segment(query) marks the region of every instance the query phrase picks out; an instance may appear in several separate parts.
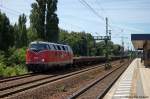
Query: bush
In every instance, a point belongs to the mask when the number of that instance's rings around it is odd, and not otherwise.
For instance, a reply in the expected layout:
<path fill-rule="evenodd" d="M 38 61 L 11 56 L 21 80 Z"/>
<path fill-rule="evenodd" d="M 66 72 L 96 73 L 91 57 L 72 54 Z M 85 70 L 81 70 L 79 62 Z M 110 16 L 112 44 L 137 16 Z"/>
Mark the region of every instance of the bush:
<path fill-rule="evenodd" d="M 9 65 L 12 64 L 12 65 L 17 64 L 25 64 L 25 60 L 26 48 L 19 48 L 21 49 L 16 49 L 8 59 Z M 11 62 L 11 63 L 10 64 L 10 62 Z"/>
<path fill-rule="evenodd" d="M 6 65 L 3 65 L 5 64 L 0 62 L 0 77 L 1 75 L 2 77 L 5 72 Z"/>
<path fill-rule="evenodd" d="M 16 74 L 17 75 L 26 74 L 28 72 L 26 67 L 23 65 L 17 65 L 14 67 Z"/>
<path fill-rule="evenodd" d="M 12 48 L 10 49 L 9 50 L 9 51 L 6 56 L 5 55 L 3 52 L 0 52 L 0 76 L 5 77 L 14 76 L 18 75 L 25 74 L 28 72 L 27 69 L 26 70 L 24 63 L 25 65 L 25 55 L 26 49 L 24 48 L 18 49 Z M 4 58 L 7 57 L 9 58 L 8 59 Z M 7 56 L 11 56 L 9 57 Z"/>
<path fill-rule="evenodd" d="M 19 75 L 26 74 L 28 72 L 26 68 L 24 67 L 26 66 L 18 65 L 11 67 L 9 67 L 1 63 L 0 64 L 0 76 L 7 77 Z"/>
<path fill-rule="evenodd" d="M 15 76 L 16 75 L 15 71 L 13 67 L 6 67 L 4 70 L 3 75 L 4 77 Z"/>
<path fill-rule="evenodd" d="M 0 51 L 0 63 L 6 63 L 6 59 L 4 53 L 5 52 Z"/>

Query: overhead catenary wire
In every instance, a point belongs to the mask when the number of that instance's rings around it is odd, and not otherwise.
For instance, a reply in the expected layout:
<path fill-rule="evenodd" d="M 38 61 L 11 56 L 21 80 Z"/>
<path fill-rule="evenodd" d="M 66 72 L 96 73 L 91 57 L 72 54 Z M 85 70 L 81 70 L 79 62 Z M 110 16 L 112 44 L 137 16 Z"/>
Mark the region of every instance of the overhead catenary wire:
<path fill-rule="evenodd" d="M 78 0 L 80 3 L 86 7 L 92 12 L 99 18 L 103 21 L 105 21 L 105 18 L 103 16 L 99 15 L 100 14 L 96 11 L 95 10 L 92 6 L 91 8 L 91 4 L 90 6 L 85 0 Z"/>
<path fill-rule="evenodd" d="M 22 12 L 9 8 L 4 6 L 5 5 L 0 5 L 0 8 L 6 11 L 7 9 L 7 12 L 16 16 L 23 14 Z M 29 17 L 27 14 L 26 17 Z"/>
<path fill-rule="evenodd" d="M 14 16 L 18 16 L 19 15 L 9 10 L 5 9 L 1 7 L 0 8 L 1 8 L 0 11 L 3 11 L 1 12 L 5 11 L 10 14 Z"/>
<path fill-rule="evenodd" d="M 88 9 L 101 20 L 104 22 L 103 25 L 105 22 L 105 17 L 101 16 L 91 5 L 84 0 L 77 0 Z"/>
<path fill-rule="evenodd" d="M 109 20 L 112 24 L 110 25 L 111 24 L 107 25 L 112 29 L 110 30 L 116 31 L 120 30 L 118 31 L 121 31 L 125 29 L 120 26 L 113 24 L 113 21 L 111 17 L 109 16 L 107 11 L 102 7 L 100 1 L 99 0 L 95 0 L 95 2 L 101 10 L 103 13 L 104 11 L 104 15 L 105 13 L 109 19 Z M 114 29 L 117 28 L 119 30 Z"/>
<path fill-rule="evenodd" d="M 79 26 L 79 25 L 66 22 L 61 20 L 62 22 L 71 26 L 74 27 L 84 30 L 83 27 Z"/>
<path fill-rule="evenodd" d="M 103 8 L 98 0 L 95 1 L 95 2 L 103 13 L 106 14 L 107 14 L 107 13 L 104 8 Z"/>
<path fill-rule="evenodd" d="M 105 21 L 105 17 L 101 15 L 88 3 L 84 0 L 78 0 L 80 3 L 86 7 L 91 11 L 99 18 L 103 21 Z M 113 27 L 109 24 L 108 23 L 108 27 L 112 28 Z M 101 7 L 101 9 L 102 9 L 102 8 Z M 104 9 L 103 10 L 104 12 Z"/>
<path fill-rule="evenodd" d="M 10 8 L 5 7 L 4 5 L 0 5 L 1 8 L 9 10 L 14 12 L 18 14 L 18 13 L 22 13 L 20 12 Z"/>

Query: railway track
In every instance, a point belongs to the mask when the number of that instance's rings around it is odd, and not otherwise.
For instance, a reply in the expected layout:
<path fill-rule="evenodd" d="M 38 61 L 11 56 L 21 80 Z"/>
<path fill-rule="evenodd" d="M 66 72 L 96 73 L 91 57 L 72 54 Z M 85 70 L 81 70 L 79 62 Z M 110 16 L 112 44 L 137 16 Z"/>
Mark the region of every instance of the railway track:
<path fill-rule="evenodd" d="M 92 67 L 85 69 L 70 73 L 62 75 L 48 75 L 45 77 L 39 79 L 27 81 L 28 82 L 24 82 L 13 84 L 5 87 L 1 87 L 4 85 L 2 84 L 1 83 L 0 94 L 0 98 L 9 97 L 7 96 L 12 95 L 26 90 L 34 88 L 38 86 L 43 85 L 49 83 L 51 83 L 58 80 L 73 76 L 83 74 L 81 73 L 85 73 L 91 71 L 95 69 L 101 68 L 105 65 L 103 64 L 101 65 L 100 65 Z M 5 80 L 8 81 L 3 83 L 7 84 L 6 83 L 12 80 Z M 18 80 L 20 80 L 19 77 Z M 17 80 L 14 82 L 15 83 Z"/>
<path fill-rule="evenodd" d="M 29 77 L 38 75 L 34 73 L 29 73 L 27 74 L 19 75 L 17 76 L 7 77 L 0 79 L 0 83 L 6 82 L 9 81 L 16 80 Z"/>
<path fill-rule="evenodd" d="M 72 94 L 72 95 L 67 98 L 70 99 L 102 99 L 107 92 L 115 82 L 121 75 L 126 69 L 127 67 L 128 66 L 124 64 L 127 64 L 125 63 L 121 65 L 115 69 L 114 69 L 110 71 L 106 74 L 95 80 L 86 86 L 82 88 L 76 92 Z"/>

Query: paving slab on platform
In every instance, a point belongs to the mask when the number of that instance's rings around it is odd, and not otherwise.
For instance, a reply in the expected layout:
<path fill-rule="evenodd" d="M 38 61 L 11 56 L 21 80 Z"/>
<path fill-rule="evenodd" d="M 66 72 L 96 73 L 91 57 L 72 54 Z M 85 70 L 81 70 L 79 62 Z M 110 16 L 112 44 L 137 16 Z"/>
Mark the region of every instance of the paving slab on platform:
<path fill-rule="evenodd" d="M 104 98 L 105 99 L 128 99 L 128 98 L 130 95 L 131 90 L 132 86 L 132 81 L 134 73 L 134 70 L 138 67 L 137 62 L 138 61 L 140 60 L 138 59 L 134 59 L 136 60 L 133 60 L 131 64 L 129 66 L 121 76 L 112 87 L 109 91 Z"/>

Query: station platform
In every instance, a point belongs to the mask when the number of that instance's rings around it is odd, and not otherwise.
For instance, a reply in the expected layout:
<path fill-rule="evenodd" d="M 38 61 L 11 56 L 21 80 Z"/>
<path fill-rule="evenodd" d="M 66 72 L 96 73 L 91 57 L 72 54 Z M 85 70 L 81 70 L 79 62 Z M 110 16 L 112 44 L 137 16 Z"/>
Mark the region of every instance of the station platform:
<path fill-rule="evenodd" d="M 141 64 L 141 59 L 139 58 L 135 58 L 137 59 L 134 59 L 127 69 L 125 71 L 116 82 L 108 92 L 105 96 L 104 99 L 150 99 L 150 68 L 145 68 L 145 67 L 142 62 Z"/>

